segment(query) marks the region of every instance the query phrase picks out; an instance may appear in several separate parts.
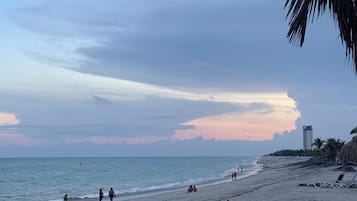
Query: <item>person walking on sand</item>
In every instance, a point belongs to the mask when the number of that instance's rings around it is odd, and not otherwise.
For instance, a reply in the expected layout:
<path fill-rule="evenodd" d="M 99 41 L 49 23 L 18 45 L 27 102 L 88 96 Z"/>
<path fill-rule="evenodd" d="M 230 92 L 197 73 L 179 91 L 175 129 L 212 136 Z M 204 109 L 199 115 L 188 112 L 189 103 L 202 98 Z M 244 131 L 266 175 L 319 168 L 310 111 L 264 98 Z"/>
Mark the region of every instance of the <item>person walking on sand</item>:
<path fill-rule="evenodd" d="M 112 187 L 111 187 L 108 193 L 110 200 L 111 201 L 113 201 L 113 196 L 114 198 L 115 193 Z"/>
<path fill-rule="evenodd" d="M 238 173 L 234 172 L 234 179 L 236 182 L 237 178 L 237 174 Z"/>
<path fill-rule="evenodd" d="M 100 187 L 99 192 L 99 201 L 102 201 L 104 197 L 104 194 L 102 189 Z"/>

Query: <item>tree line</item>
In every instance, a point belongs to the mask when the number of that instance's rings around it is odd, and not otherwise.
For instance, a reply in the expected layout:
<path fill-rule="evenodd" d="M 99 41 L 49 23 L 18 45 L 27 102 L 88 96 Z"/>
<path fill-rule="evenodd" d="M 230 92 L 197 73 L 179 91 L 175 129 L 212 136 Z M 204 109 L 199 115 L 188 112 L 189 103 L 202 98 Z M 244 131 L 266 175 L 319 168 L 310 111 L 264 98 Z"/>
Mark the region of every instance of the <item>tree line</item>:
<path fill-rule="evenodd" d="M 272 153 L 268 155 L 275 156 L 324 156 L 328 161 L 335 160 L 338 154 L 345 143 L 345 142 L 339 139 L 331 138 L 326 139 L 328 140 L 323 140 L 320 138 L 316 138 L 312 144 L 313 148 L 312 150 L 302 150 L 304 149 L 296 150 L 286 149 L 277 151 L 273 153 Z"/>
<path fill-rule="evenodd" d="M 339 139 L 331 138 L 324 140 L 320 138 L 316 138 L 312 144 L 312 150 L 301 150 L 303 149 L 297 150 L 285 149 L 274 152 L 268 155 L 273 156 L 307 156 L 320 157 L 324 163 L 329 162 L 333 162 L 333 163 L 337 162 L 344 163 L 357 163 L 357 136 L 355 136 L 350 142 L 346 142 Z"/>

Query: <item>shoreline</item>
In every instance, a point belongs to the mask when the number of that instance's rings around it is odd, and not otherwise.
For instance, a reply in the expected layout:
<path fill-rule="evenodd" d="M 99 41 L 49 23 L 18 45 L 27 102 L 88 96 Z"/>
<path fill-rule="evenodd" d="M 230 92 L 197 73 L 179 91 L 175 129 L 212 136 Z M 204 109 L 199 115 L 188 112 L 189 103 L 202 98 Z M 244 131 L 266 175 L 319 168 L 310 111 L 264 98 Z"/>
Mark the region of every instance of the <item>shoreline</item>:
<path fill-rule="evenodd" d="M 152 197 L 179 192 L 179 193 L 183 192 L 187 192 L 187 186 L 182 186 L 178 187 L 169 187 L 161 189 L 146 190 L 142 191 L 132 192 L 127 192 L 118 194 L 114 200 L 130 201 L 135 200 L 142 199 L 144 200 L 148 197 Z M 262 164 L 257 163 L 262 157 L 254 157 L 257 158 L 253 160 L 248 164 L 246 164 L 238 167 L 243 167 L 245 171 L 238 173 L 237 179 L 242 179 L 253 176 L 259 173 L 263 169 Z M 232 182 L 230 173 L 224 177 L 201 182 L 202 183 L 192 183 L 192 185 L 196 185 L 196 187 L 201 188 L 205 188 L 211 186 L 223 184 Z M 69 201 L 97 201 L 99 197 L 88 197 L 82 196 L 80 197 L 76 197 L 68 198 Z M 109 196 L 105 195 L 103 201 L 109 200 Z M 62 201 L 62 199 L 56 199 L 55 201 Z M 231 170 L 234 171 L 234 169 Z"/>
<path fill-rule="evenodd" d="M 262 169 L 258 174 L 239 179 L 234 181 L 204 186 L 198 185 L 197 187 L 198 191 L 193 193 L 187 193 L 186 189 L 152 195 L 146 195 L 142 197 L 137 197 L 129 199 L 124 199 L 120 197 L 114 198 L 114 201 L 118 200 L 137 201 L 165 201 L 169 200 L 188 201 L 192 200 L 199 201 L 211 200 L 218 201 L 262 201 L 260 200 L 271 201 L 302 200 L 322 200 L 326 201 L 345 200 L 354 200 L 357 196 L 357 188 L 341 188 L 343 189 L 329 188 L 301 187 L 297 186 L 302 183 L 306 183 L 327 182 L 334 183 L 341 171 L 336 171 L 337 166 L 324 167 L 314 166 L 308 166 L 304 165 L 310 157 L 289 157 L 265 156 L 260 158 L 258 164 L 262 165 Z M 355 173 L 345 173 L 345 180 L 351 179 Z M 81 201 L 91 201 L 98 200 L 97 197 L 92 199 L 70 199 Z M 103 201 L 109 200 L 107 197 Z"/>

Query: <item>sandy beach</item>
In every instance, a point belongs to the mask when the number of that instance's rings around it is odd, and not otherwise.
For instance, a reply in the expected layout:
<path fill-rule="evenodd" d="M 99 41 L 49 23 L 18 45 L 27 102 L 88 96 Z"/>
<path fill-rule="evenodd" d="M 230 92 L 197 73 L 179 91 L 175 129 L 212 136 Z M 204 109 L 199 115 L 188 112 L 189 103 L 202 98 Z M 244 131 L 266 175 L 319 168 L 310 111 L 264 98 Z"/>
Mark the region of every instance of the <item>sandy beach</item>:
<path fill-rule="evenodd" d="M 338 166 L 321 167 L 319 166 L 305 166 L 300 163 L 308 160 L 308 157 L 269 157 L 260 158 L 259 163 L 263 165 L 263 170 L 256 175 L 244 178 L 237 181 L 207 186 L 198 186 L 198 192 L 192 193 L 187 193 L 186 190 L 172 192 L 132 199 L 129 201 L 188 201 L 192 200 L 199 201 L 224 201 L 228 200 L 233 201 L 286 201 L 290 200 L 319 201 L 351 200 L 356 200 L 357 196 L 357 188 L 321 188 L 298 186 L 301 183 L 314 183 L 321 182 L 334 183 L 341 171 L 334 171 Z M 350 173 L 346 172 L 343 180 L 351 180 L 355 173 Z M 86 199 L 85 201 L 98 200 L 96 199 Z M 119 197 L 113 200 L 124 200 Z M 108 197 L 103 200 L 108 200 Z"/>

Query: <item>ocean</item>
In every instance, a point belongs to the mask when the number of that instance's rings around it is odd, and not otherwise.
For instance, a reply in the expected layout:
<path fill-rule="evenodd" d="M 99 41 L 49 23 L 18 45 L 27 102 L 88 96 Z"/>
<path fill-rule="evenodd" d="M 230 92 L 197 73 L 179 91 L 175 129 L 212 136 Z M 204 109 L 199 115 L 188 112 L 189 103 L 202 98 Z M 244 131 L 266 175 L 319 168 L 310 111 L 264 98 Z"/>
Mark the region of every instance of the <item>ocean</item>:
<path fill-rule="evenodd" d="M 229 181 L 232 171 L 237 171 L 237 167 L 243 167 L 243 172 L 238 173 L 238 178 L 245 177 L 257 173 L 260 168 L 256 163 L 257 157 L 103 157 L 88 157 L 84 158 L 0 158 L 0 201 L 53 201 L 62 200 L 65 193 L 71 198 L 93 198 L 98 197 L 98 189 L 102 187 L 106 196 L 111 186 L 120 200 L 138 195 L 144 195 L 150 193 L 158 193 L 173 190 L 186 189 L 188 185 L 208 185 L 213 183 Z"/>

